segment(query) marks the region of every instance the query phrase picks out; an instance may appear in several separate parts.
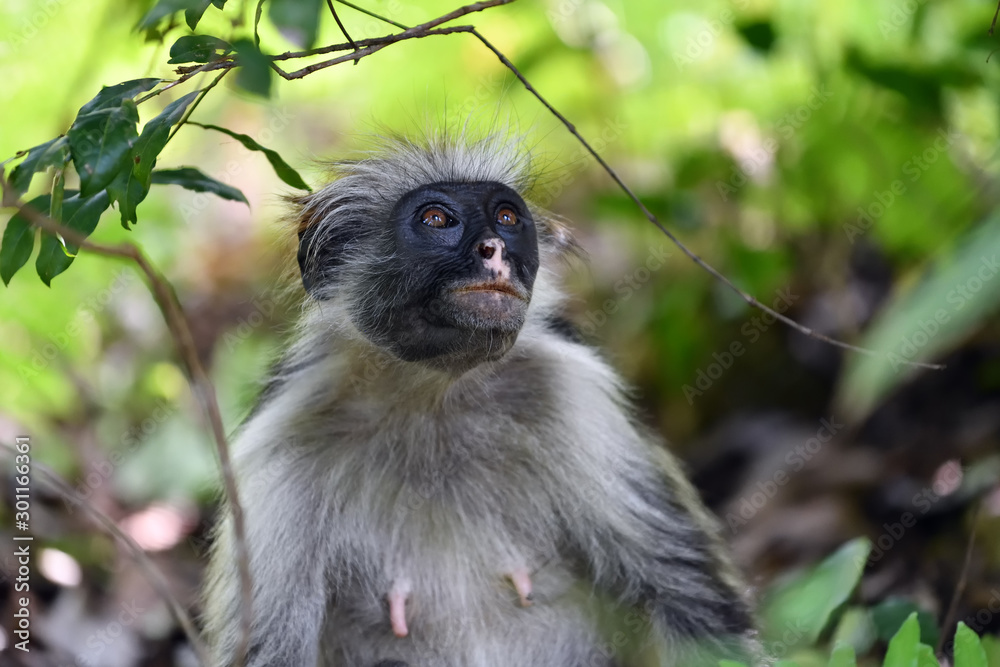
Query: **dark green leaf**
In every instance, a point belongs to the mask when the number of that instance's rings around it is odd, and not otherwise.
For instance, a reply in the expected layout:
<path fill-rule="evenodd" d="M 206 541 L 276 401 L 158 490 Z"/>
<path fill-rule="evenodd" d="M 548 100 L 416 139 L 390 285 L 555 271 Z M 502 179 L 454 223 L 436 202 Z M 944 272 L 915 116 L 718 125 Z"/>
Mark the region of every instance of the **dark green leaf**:
<path fill-rule="evenodd" d="M 267 159 L 280 179 L 287 184 L 295 188 L 311 191 L 311 189 L 294 169 L 288 165 L 276 151 L 266 148 L 247 135 L 234 132 L 230 130 L 216 125 L 195 123 L 190 124 L 224 133 L 240 142 L 247 149 L 264 153 Z"/>
<path fill-rule="evenodd" d="M 889 597 L 871 609 L 871 616 L 880 639 L 887 641 L 891 639 L 910 615 L 916 612 L 922 642 L 932 646 L 937 644 L 940 634 L 933 614 L 920 609 L 911 601 L 897 597 Z"/>
<path fill-rule="evenodd" d="M 194 91 L 169 104 L 159 115 L 147 122 L 127 157 L 130 166 L 122 169 L 108 186 L 108 191 L 111 201 L 117 202 L 123 228 L 130 229 L 130 223 L 137 222 L 136 208 L 148 193 L 151 183 L 152 169 L 160 152 L 166 144 L 169 137 L 170 128 L 180 120 L 188 106 L 196 98 L 200 91 Z"/>
<path fill-rule="evenodd" d="M 67 133 L 75 167 L 80 179 L 82 195 L 87 197 L 105 188 L 126 163 L 130 149 L 137 139 L 136 126 L 139 118 L 135 103 L 130 99 L 125 99 L 119 105 L 96 109 L 88 113 L 79 115 Z"/>
<path fill-rule="evenodd" d="M 283 35 L 293 43 L 304 49 L 310 49 L 315 42 L 320 21 L 320 13 L 323 8 L 323 0 L 270 0 L 268 4 L 269 9 L 268 13 L 269 17 Z"/>
<path fill-rule="evenodd" d="M 130 223 L 137 222 L 136 208 L 148 193 L 148 186 L 144 187 L 131 167 L 121 170 L 108 186 L 107 190 L 112 201 L 117 202 L 121 218 L 121 224 L 126 229 L 130 229 Z"/>
<path fill-rule="evenodd" d="M 269 60 L 257 47 L 251 40 L 242 39 L 232 43 L 236 51 L 239 65 L 236 75 L 236 84 L 241 88 L 251 93 L 269 98 L 273 74 Z"/>
<path fill-rule="evenodd" d="M 195 30 L 204 13 L 212 3 L 211 0 L 200 0 L 200 2 L 194 7 L 185 10 L 185 21 L 191 30 Z"/>
<path fill-rule="evenodd" d="M 190 35 L 181 37 L 171 46 L 169 63 L 173 64 L 193 62 L 198 63 L 207 63 L 232 49 L 229 43 L 221 39 L 207 35 Z"/>
<path fill-rule="evenodd" d="M 918 663 L 920 629 L 915 613 L 910 615 L 890 642 L 884 663 L 884 667 L 917 667 Z"/>
<path fill-rule="evenodd" d="M 60 170 L 54 180 L 52 189 L 50 206 L 49 211 L 49 217 L 55 220 L 61 220 L 65 190 L 65 175 L 64 170 Z"/>
<path fill-rule="evenodd" d="M 770 52 L 776 40 L 776 34 L 773 26 L 771 22 L 766 20 L 760 20 L 738 25 L 737 30 L 750 46 L 759 52 L 765 54 Z"/>
<path fill-rule="evenodd" d="M 179 121 L 190 104 L 199 95 L 200 91 L 194 91 L 170 103 L 160 114 L 146 123 L 132 151 L 133 170 L 136 176 L 148 191 L 151 173 L 157 157 L 168 141 L 170 128 Z"/>
<path fill-rule="evenodd" d="M 11 171 L 10 182 L 16 192 L 20 195 L 24 194 L 29 189 L 33 174 L 49 167 L 61 167 L 70 159 L 70 153 L 68 141 L 64 135 L 30 149 L 22 162 Z"/>
<path fill-rule="evenodd" d="M 189 167 L 175 169 L 159 170 L 152 172 L 152 184 L 170 184 L 179 185 L 187 189 L 198 192 L 208 192 L 229 200 L 241 202 L 250 206 L 242 192 L 238 189 L 220 182 L 206 175 L 197 169 Z"/>
<path fill-rule="evenodd" d="M 196 10 L 201 4 L 202 0 L 159 0 L 143 17 L 137 26 L 138 29 L 145 29 L 153 27 L 162 19 L 181 11 Z"/>
<path fill-rule="evenodd" d="M 6 286 L 11 278 L 29 259 L 34 247 L 35 231 L 30 222 L 16 212 L 9 220 L 5 229 L 0 247 L 0 276 Z M 37 211 L 43 212 L 49 209 L 50 203 L 50 195 L 41 195 L 26 204 Z"/>
<path fill-rule="evenodd" d="M 102 212 L 109 206 L 110 202 L 107 192 L 103 191 L 96 195 L 84 198 L 78 194 L 66 199 L 63 206 L 64 220 L 62 224 L 88 237 L 96 227 Z M 75 257 L 78 247 L 68 241 L 64 247 L 60 239 L 50 234 L 43 234 L 39 254 L 36 260 L 36 270 L 40 278 L 46 285 L 50 285 L 52 279 L 67 269 Z"/>
<path fill-rule="evenodd" d="M 152 78 L 144 78 L 124 82 L 116 85 L 102 87 L 101 91 L 91 100 L 81 107 L 77 116 L 88 114 L 99 109 L 119 106 L 127 99 L 131 99 L 140 93 L 145 92 L 153 88 L 162 79 Z"/>
<path fill-rule="evenodd" d="M 217 8 L 221 10 L 222 9 L 223 9 L 226 2 L 226 0 L 211 0 L 212 4 Z"/>

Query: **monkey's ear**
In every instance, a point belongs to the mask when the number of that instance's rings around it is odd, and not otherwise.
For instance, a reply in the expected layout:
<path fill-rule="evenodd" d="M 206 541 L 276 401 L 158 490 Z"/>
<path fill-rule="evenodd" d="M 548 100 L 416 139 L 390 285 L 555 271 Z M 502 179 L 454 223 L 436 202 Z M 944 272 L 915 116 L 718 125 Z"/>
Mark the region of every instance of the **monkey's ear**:
<path fill-rule="evenodd" d="M 304 289 L 313 297 L 318 298 L 317 289 L 321 272 L 321 252 L 311 252 L 311 247 L 316 238 L 317 225 L 300 224 L 298 234 L 299 243 L 297 257 Z"/>
<path fill-rule="evenodd" d="M 297 222 L 298 246 L 297 259 L 304 288 L 313 298 L 320 299 L 330 298 L 330 284 L 338 278 L 338 269 L 345 264 L 346 248 L 355 236 L 351 227 L 344 225 L 335 225 L 320 215 L 303 209 Z"/>
<path fill-rule="evenodd" d="M 558 253 L 572 255 L 580 253 L 580 247 L 573 234 L 570 227 L 566 222 L 555 216 L 551 215 L 545 215 L 543 220 L 545 235 L 548 241 L 555 249 Z"/>

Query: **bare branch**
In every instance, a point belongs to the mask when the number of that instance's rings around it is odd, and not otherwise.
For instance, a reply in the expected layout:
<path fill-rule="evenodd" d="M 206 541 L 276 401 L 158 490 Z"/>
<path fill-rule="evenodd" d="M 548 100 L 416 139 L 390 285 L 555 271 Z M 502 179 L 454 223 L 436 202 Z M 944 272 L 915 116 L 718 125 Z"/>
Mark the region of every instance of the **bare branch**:
<path fill-rule="evenodd" d="M 56 473 L 43 464 L 32 460 L 32 470 L 41 473 L 47 485 L 68 503 L 83 507 L 93 520 L 109 534 L 120 542 L 143 571 L 150 584 L 165 601 L 190 642 L 201 664 L 208 666 L 208 655 L 191 617 L 173 594 L 163 574 L 135 541 L 121 530 L 113 520 L 72 489 L 70 485 Z M 17 450 L 8 443 L 0 443 L 2 447 L 10 451 L 12 455 L 17 455 Z"/>
<path fill-rule="evenodd" d="M 394 43 L 410 39 L 418 39 L 431 36 L 451 34 L 461 32 L 474 32 L 474 28 L 468 25 L 417 31 L 409 34 L 401 33 L 381 38 L 374 44 L 363 49 L 328 60 L 313 64 L 298 70 L 282 75 L 287 80 L 293 80 L 301 78 L 321 69 L 352 60 L 356 62 L 362 58 L 372 54 Z"/>
<path fill-rule="evenodd" d="M 880 352 L 835 339 L 815 331 L 768 307 L 740 288 L 724 275 L 691 250 L 660 222 L 638 197 L 622 180 L 617 173 L 596 151 L 567 118 L 546 100 L 507 57 L 479 32 L 473 28 L 454 31 L 471 33 L 492 52 L 501 62 L 544 107 L 557 118 L 609 175 L 620 189 L 629 197 L 651 223 L 656 227 L 691 260 L 738 295 L 751 306 L 759 309 L 801 333 L 834 346 L 869 356 L 883 356 Z M 368 10 L 363 9 L 343 0 L 337 0 L 368 15 L 398 27 L 406 28 L 400 24 Z M 933 370 L 944 369 L 945 365 L 903 360 L 904 365 Z M 327 66 L 343 62 L 346 58 L 338 58 L 319 65 Z M 402 35 L 429 24 L 423 24 L 414 28 L 407 28 Z"/>
<path fill-rule="evenodd" d="M 550 111 L 584 147 L 618 186 L 642 212 L 649 221 L 654 225 L 691 260 L 738 295 L 751 306 L 759 309 L 803 334 L 837 347 L 870 356 L 883 356 L 880 352 L 835 339 L 809 328 L 761 303 L 754 297 L 740 288 L 727 277 L 691 250 L 660 222 L 631 189 L 623 181 L 616 172 L 583 137 L 569 120 L 549 103 L 531 84 L 512 62 L 489 41 L 476 30 L 469 31 L 486 46 L 520 81 L 524 87 Z M 944 365 L 904 360 L 904 364 L 915 367 L 937 370 L 944 369 Z"/>
<path fill-rule="evenodd" d="M 354 50 L 359 49 L 349 34 L 338 15 L 335 8 L 332 0 L 327 0 L 328 7 L 342 33 L 351 45 Z"/>
<path fill-rule="evenodd" d="M 96 243 L 75 231 L 61 224 L 20 201 L 0 170 L 0 187 L 2 191 L 2 207 L 17 209 L 21 216 L 44 231 L 59 236 L 82 249 L 101 255 L 129 260 L 135 263 L 148 280 L 151 291 L 163 314 L 169 330 L 177 346 L 180 358 L 188 373 L 191 386 L 209 421 L 215 441 L 225 488 L 233 516 L 235 548 L 241 586 L 241 618 L 242 636 L 236 664 L 243 665 L 247 654 L 252 617 L 251 597 L 252 585 L 250 575 L 243 510 L 238 498 L 237 487 L 224 428 L 214 388 L 198 356 L 189 325 L 172 286 L 149 261 L 138 247 L 130 243 L 124 243 L 114 246 Z"/>
<path fill-rule="evenodd" d="M 188 108 L 181 119 L 175 125 L 168 138 L 168 143 L 177 133 L 184 124 L 187 123 L 193 113 L 201 102 L 212 88 L 216 86 L 226 74 L 232 70 L 226 68 L 202 90 L 200 95 L 195 100 Z"/>

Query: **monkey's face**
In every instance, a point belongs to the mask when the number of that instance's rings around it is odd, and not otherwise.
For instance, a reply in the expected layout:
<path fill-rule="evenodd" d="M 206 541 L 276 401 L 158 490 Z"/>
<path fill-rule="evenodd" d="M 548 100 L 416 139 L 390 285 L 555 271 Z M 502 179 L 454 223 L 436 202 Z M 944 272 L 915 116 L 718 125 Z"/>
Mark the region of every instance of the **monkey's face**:
<path fill-rule="evenodd" d="M 355 323 L 366 336 L 405 360 L 425 362 L 437 367 L 461 371 L 488 360 L 499 358 L 512 346 L 524 321 L 539 264 L 538 242 L 534 222 L 523 199 L 508 186 L 495 182 L 426 184 L 401 196 L 388 219 L 392 234 L 383 238 L 392 245 L 371 268 L 365 282 L 373 287 L 354 313 Z"/>

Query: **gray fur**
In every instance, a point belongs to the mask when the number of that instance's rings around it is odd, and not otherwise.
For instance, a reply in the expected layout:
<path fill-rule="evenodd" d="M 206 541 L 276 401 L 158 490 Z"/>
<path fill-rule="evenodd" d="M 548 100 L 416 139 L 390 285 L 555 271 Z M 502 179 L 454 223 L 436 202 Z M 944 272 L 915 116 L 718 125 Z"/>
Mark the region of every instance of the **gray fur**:
<path fill-rule="evenodd" d="M 537 210 L 541 263 L 524 328 L 504 358 L 459 374 L 395 359 L 361 336 L 352 323 L 352 312 L 368 306 L 366 295 L 380 287 L 371 269 L 385 217 L 399 196 L 423 183 L 454 180 L 500 181 L 528 196 L 532 181 L 529 161 L 514 143 L 494 136 L 483 140 L 432 138 L 424 145 L 399 140 L 359 161 L 338 165 L 339 178 L 324 189 L 299 201 L 300 228 L 315 226 L 313 250 L 328 242 L 341 244 L 335 267 L 328 270 L 314 250 L 308 259 L 321 277 L 305 309 L 298 338 L 289 350 L 260 405 L 240 431 L 233 450 L 246 518 L 255 603 L 250 665 L 373 667 L 379 663 L 429 667 L 546 667 L 694 665 L 704 656 L 750 656 L 756 648 L 744 591 L 729 568 L 712 521 L 663 445 L 635 423 L 618 376 L 590 349 L 554 332 L 548 324 L 564 302 L 555 276 L 559 258 L 571 244 L 564 229 Z M 219 527 L 205 598 L 205 623 L 217 666 L 229 665 L 239 637 L 239 591 L 228 516 Z M 385 595 L 399 577 L 413 582 L 406 609 L 411 634 L 399 639 L 390 629 Z M 503 573 L 526 564 L 534 585 L 534 604 L 524 608 Z"/>

